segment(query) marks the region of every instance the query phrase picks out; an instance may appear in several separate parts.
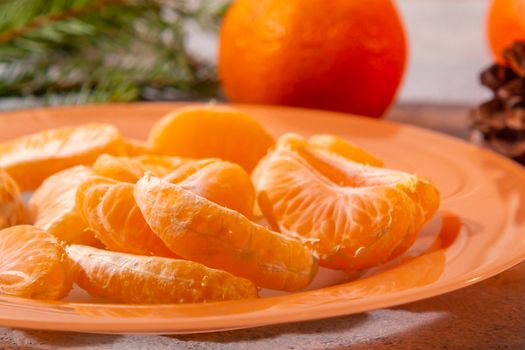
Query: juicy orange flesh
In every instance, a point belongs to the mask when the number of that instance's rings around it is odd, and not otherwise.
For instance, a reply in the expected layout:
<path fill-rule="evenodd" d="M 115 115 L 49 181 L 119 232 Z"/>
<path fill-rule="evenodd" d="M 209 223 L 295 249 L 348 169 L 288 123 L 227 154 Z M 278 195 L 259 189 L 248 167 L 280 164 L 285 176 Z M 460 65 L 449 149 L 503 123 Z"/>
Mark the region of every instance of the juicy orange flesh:
<path fill-rule="evenodd" d="M 178 157 L 174 157 L 150 155 L 146 155 L 134 157 L 118 157 L 106 154 L 102 154 L 96 161 L 92 167 L 97 175 L 108 177 L 118 181 L 134 183 L 137 181 L 148 171 L 157 176 L 165 176 L 179 167 L 188 162 L 193 162 L 193 160 Z"/>
<path fill-rule="evenodd" d="M 381 256 L 381 261 L 387 258 L 392 251 L 401 241 L 406 229 L 403 217 L 412 213 L 413 209 L 405 195 L 395 188 L 379 187 L 369 191 L 353 188 L 342 188 L 335 185 L 318 173 L 312 170 L 304 160 L 293 154 L 271 163 L 275 168 L 269 167 L 266 172 L 279 171 L 279 176 L 267 181 L 267 188 L 272 190 L 260 189 L 260 195 L 268 197 L 266 201 L 258 201 L 266 217 L 271 217 L 270 221 L 277 222 L 281 232 L 299 239 L 318 254 L 321 265 L 334 268 L 355 268 L 375 263 L 375 259 Z M 392 221 L 392 216 L 400 219 Z"/>
<path fill-rule="evenodd" d="M 130 157 L 135 156 L 140 156 L 149 154 L 151 151 L 146 141 L 139 140 L 135 139 L 125 139 L 124 143 L 125 145 L 125 154 Z"/>
<path fill-rule="evenodd" d="M 179 184 L 186 189 L 213 202 L 230 209 L 235 210 L 249 218 L 253 217 L 253 210 L 255 203 L 255 190 L 250 178 L 243 168 L 236 164 L 214 159 L 205 159 L 193 163 L 189 163 L 180 167 L 173 172 L 164 177 L 164 180 L 172 183 Z"/>
<path fill-rule="evenodd" d="M 42 299 L 60 299 L 68 293 L 71 287 L 71 282 L 69 274 L 69 267 L 63 249 L 54 236 L 30 225 L 22 225 L 8 228 L 0 231 L 0 294 L 6 294 L 24 297 Z"/>
<path fill-rule="evenodd" d="M 92 169 L 86 166 L 78 166 L 58 172 L 47 179 L 43 183 L 34 193 L 30 200 L 29 205 L 31 220 L 35 226 L 55 235 L 59 239 L 68 243 L 82 244 L 98 246 L 100 243 L 94 236 L 82 220 L 77 210 L 76 201 L 76 193 L 78 188 L 82 181 L 94 175 Z"/>
<path fill-rule="evenodd" d="M 189 107 L 174 112 L 167 115 L 152 128 L 149 139 L 150 145 L 155 152 L 162 154 L 195 158 L 205 158 L 216 157 L 239 164 L 248 172 L 251 172 L 257 163 L 274 143 L 273 138 L 258 122 L 240 111 L 227 107 L 210 105 L 203 107 Z"/>
<path fill-rule="evenodd" d="M 25 206 L 21 194 L 17 185 L 7 172 L 0 168 L 0 229 L 16 225 L 27 223 L 27 215 Z"/>
<path fill-rule="evenodd" d="M 104 297 L 128 303 L 143 304 L 157 304 L 218 301 L 253 298 L 257 298 L 257 288 L 248 280 L 234 276 L 226 272 L 209 268 L 195 262 L 156 257 L 149 257 L 106 251 L 84 246 L 72 245 L 67 248 L 67 252 L 73 263 L 74 277 L 77 284 L 94 296 L 99 297 Z"/>
<path fill-rule="evenodd" d="M 52 129 L 6 142 L 0 144 L 0 167 L 4 167 L 17 183 L 22 191 L 32 190 L 39 186 L 47 177 L 59 171 L 78 165 L 93 163 L 101 153 L 120 154 L 125 154 L 125 145 L 121 134 L 114 126 L 103 124 L 89 124 L 76 127 L 66 127 L 58 129 Z"/>
<path fill-rule="evenodd" d="M 211 267 L 223 269 L 236 275 L 250 279 L 257 285 L 271 289 L 296 290 L 306 287 L 316 273 L 316 262 L 309 252 L 299 242 L 289 239 L 252 222 L 240 214 L 218 205 L 177 185 L 147 175 L 135 186 L 135 198 L 139 207 L 151 228 L 166 244 L 174 252 L 187 259 L 199 262 Z"/>
<path fill-rule="evenodd" d="M 308 144 L 313 147 L 327 151 L 333 154 L 336 154 L 358 163 L 380 167 L 384 166 L 381 160 L 367 152 L 363 149 L 355 145 L 351 144 L 345 140 L 334 135 L 322 134 L 312 136 L 308 140 Z"/>
<path fill-rule="evenodd" d="M 118 157 L 103 155 L 98 158 L 93 167 L 95 172 L 99 175 L 108 177 L 118 181 L 135 183 L 147 172 L 158 177 L 163 177 L 167 181 L 180 184 L 197 194 L 226 207 L 238 211 L 248 217 L 252 217 L 255 200 L 255 191 L 249 175 L 239 165 L 214 158 L 195 160 L 184 158 L 161 156 L 147 156 L 134 158 Z"/>
<path fill-rule="evenodd" d="M 78 211 L 86 224 L 95 231 L 96 237 L 110 250 L 137 254 L 176 257 L 151 230 L 144 219 L 134 200 L 133 193 L 133 184 L 118 182 L 108 178 L 100 177 L 91 177 L 81 184 L 77 192 Z"/>
<path fill-rule="evenodd" d="M 24 190 L 33 189 L 44 181 L 30 200 L 31 217 L 36 226 L 16 226 L 0 231 L 0 293 L 45 299 L 59 299 L 66 295 L 71 286 L 71 266 L 77 283 L 93 295 L 131 303 L 170 303 L 218 301 L 257 297 L 257 286 L 294 292 L 306 287 L 317 272 L 317 258 L 323 267 L 351 270 L 375 266 L 404 253 L 414 242 L 422 226 L 433 216 L 439 205 L 439 193 L 431 183 L 414 175 L 383 168 L 382 160 L 334 135 L 315 135 L 307 139 L 294 134 L 284 135 L 265 157 L 274 140 L 254 119 L 230 108 L 209 106 L 204 108 L 188 108 L 168 115 L 153 128 L 148 144 L 126 139 L 111 125 L 95 124 L 50 130 L 0 144 L 0 162 L 14 178 L 0 168 L 0 228 L 26 222 L 27 217 L 17 184 Z M 251 222 L 256 199 L 265 218 L 278 233 Z M 105 251 L 78 244 L 100 244 L 95 235 L 111 251 Z M 53 235 L 66 242 L 73 265 L 59 242 Z M 233 163 L 217 158 L 193 159 L 180 156 L 202 157 L 217 156 L 237 163 Z M 251 180 L 248 173 L 258 163 Z M 93 167 L 72 165 L 94 163 Z M 175 260 L 179 256 L 189 260 Z"/>
<path fill-rule="evenodd" d="M 431 184 L 412 175 L 392 170 L 363 165 L 318 147 L 309 145 L 307 141 L 295 135 L 285 135 L 279 140 L 277 148 L 259 166 L 254 173 L 259 205 L 269 222 L 282 232 L 301 240 L 320 256 L 320 264 L 327 267 L 343 269 L 356 269 L 374 266 L 402 253 L 411 246 L 423 224 L 434 214 L 439 202 L 439 195 Z"/>

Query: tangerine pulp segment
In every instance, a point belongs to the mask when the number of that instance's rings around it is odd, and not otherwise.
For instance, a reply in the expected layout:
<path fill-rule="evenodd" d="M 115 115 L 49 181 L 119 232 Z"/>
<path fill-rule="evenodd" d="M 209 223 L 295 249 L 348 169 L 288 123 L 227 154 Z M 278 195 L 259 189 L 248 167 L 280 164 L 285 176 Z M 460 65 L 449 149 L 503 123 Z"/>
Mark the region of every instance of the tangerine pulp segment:
<path fill-rule="evenodd" d="M 383 163 L 380 159 L 370 154 L 363 149 L 337 136 L 328 134 L 319 134 L 313 136 L 308 139 L 308 144 L 312 147 L 322 149 L 337 154 L 355 162 L 373 166 L 382 167 Z"/>
<path fill-rule="evenodd" d="M 382 263 L 404 252 L 411 246 L 424 223 L 434 214 L 439 205 L 439 193 L 431 183 L 416 176 L 398 171 L 359 164 L 327 149 L 317 148 L 298 135 L 288 134 L 280 139 L 275 150 L 262 161 L 252 176 L 256 187 L 259 207 L 272 226 L 284 234 L 299 239 L 319 257 L 321 265 L 329 268 L 350 270 L 368 268 Z"/>
<path fill-rule="evenodd" d="M 137 181 L 148 171 L 156 176 L 163 177 L 183 164 L 193 160 L 177 157 L 162 156 L 150 155 L 146 155 L 134 157 L 119 157 L 106 154 L 99 156 L 93 166 L 94 172 L 98 175 L 108 177 L 118 181 L 134 183 Z"/>
<path fill-rule="evenodd" d="M 146 220 L 152 229 L 166 244 L 171 250 L 184 258 L 202 263 L 213 268 L 219 268 L 252 281 L 260 287 L 290 291 L 300 290 L 308 285 L 317 271 L 317 262 L 310 252 L 300 243 L 294 239 L 288 238 L 252 222 L 241 214 L 212 202 L 185 189 L 181 185 L 172 184 L 146 174 L 135 186 L 135 199 Z"/>
<path fill-rule="evenodd" d="M 151 153 L 151 151 L 148 146 L 147 142 L 145 141 L 134 139 L 126 139 L 124 140 L 125 150 L 125 154 L 129 157 L 146 155 L 150 153 Z"/>
<path fill-rule="evenodd" d="M 153 127 L 150 133 L 149 140 L 150 146 L 155 153 L 194 158 L 205 158 L 216 157 L 239 164 L 248 172 L 251 172 L 261 158 L 265 155 L 267 151 L 274 143 L 273 137 L 254 119 L 242 112 L 231 107 L 208 105 L 209 106 L 189 107 L 178 110 L 168 114 Z"/>
<path fill-rule="evenodd" d="M 69 265 L 65 251 L 54 236 L 42 230 L 30 225 L 20 225 L 0 230 L 0 294 L 5 294 L 29 298 L 55 300 L 63 298 L 71 288 Z"/>
<path fill-rule="evenodd" d="M 93 230 L 96 236 L 104 245 L 109 250 L 142 255 L 149 255 L 169 257 L 176 257 L 152 231 L 144 219 L 135 202 L 133 194 L 134 186 L 129 183 L 116 181 L 106 177 L 94 176 L 82 182 L 79 186 L 76 195 L 77 209 L 85 224 Z"/>
<path fill-rule="evenodd" d="M 148 171 L 156 177 L 164 177 L 166 181 L 182 184 L 186 188 L 197 194 L 221 205 L 237 211 L 248 217 L 252 217 L 255 200 L 255 190 L 249 175 L 239 165 L 214 158 L 196 160 L 185 158 L 162 156 L 144 156 L 135 158 L 117 157 L 102 154 L 93 165 L 94 170 L 98 175 L 105 176 L 120 181 L 135 183 Z"/>
<path fill-rule="evenodd" d="M 253 211 L 255 203 L 255 189 L 250 177 L 242 167 L 234 163 L 223 161 L 216 159 L 205 159 L 186 163 L 164 177 L 165 181 L 178 184 L 198 195 L 227 208 L 237 211 L 250 219 L 253 215 Z"/>
<path fill-rule="evenodd" d="M 27 212 L 21 195 L 18 187 L 14 180 L 9 175 L 9 174 L 0 167 L 0 229 L 27 223 Z"/>
<path fill-rule="evenodd" d="M 9 141 L 0 144 L 0 167 L 4 167 L 17 183 L 22 191 L 27 191 L 35 189 L 49 176 L 61 170 L 83 164 L 88 165 L 95 161 L 100 154 L 105 153 L 119 155 L 125 153 L 125 147 L 122 135 L 114 126 L 106 124 L 88 124 L 80 126 L 51 129 Z"/>
<path fill-rule="evenodd" d="M 45 180 L 39 188 L 34 193 L 29 202 L 29 210 L 32 224 L 52 234 L 61 240 L 71 244 L 81 244 L 97 246 L 101 244 L 95 237 L 93 231 L 89 229 L 83 221 L 77 209 L 76 202 L 76 196 L 77 190 L 82 181 L 95 175 L 90 167 L 79 165 L 56 173 Z"/>
<path fill-rule="evenodd" d="M 127 303 L 144 304 L 193 303 L 256 298 L 258 291 L 253 283 L 245 279 L 234 276 L 226 272 L 208 268 L 196 262 L 158 257 L 150 257 L 107 251 L 80 245 L 70 245 L 66 249 L 69 256 L 73 263 L 73 274 L 75 282 L 82 288 L 95 297 L 103 297 Z"/>

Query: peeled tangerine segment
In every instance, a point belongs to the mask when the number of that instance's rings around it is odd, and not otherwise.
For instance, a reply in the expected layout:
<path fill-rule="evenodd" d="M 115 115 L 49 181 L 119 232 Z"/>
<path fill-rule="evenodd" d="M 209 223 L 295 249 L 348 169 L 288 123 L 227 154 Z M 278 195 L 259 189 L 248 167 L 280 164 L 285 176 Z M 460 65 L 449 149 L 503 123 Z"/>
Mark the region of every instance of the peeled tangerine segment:
<path fill-rule="evenodd" d="M 61 240 L 71 244 L 100 245 L 100 243 L 95 237 L 93 232 L 83 221 L 77 209 L 76 202 L 76 193 L 82 181 L 95 175 L 90 167 L 80 165 L 72 168 L 61 171 L 46 179 L 43 183 L 34 193 L 30 200 L 29 205 L 31 220 L 35 226 L 40 228 L 54 235 Z"/>
<path fill-rule="evenodd" d="M 69 257 L 73 262 L 73 274 L 75 282 L 92 296 L 112 299 L 127 303 L 142 304 L 195 303 L 256 298 L 258 291 L 254 284 L 246 279 L 237 277 L 223 271 L 212 269 L 194 262 L 165 258 L 134 255 L 107 251 L 80 245 L 71 245 L 66 248 Z"/>
<path fill-rule="evenodd" d="M 209 104 L 208 106 L 190 107 L 180 109 L 168 114 L 155 125 L 150 132 L 149 143 L 154 152 L 161 154 L 195 158 L 205 158 L 216 157 L 239 164 L 248 172 L 251 172 L 261 158 L 265 155 L 267 151 L 274 143 L 274 139 L 263 127 L 260 123 L 243 112 L 234 108 Z"/>
<path fill-rule="evenodd" d="M 80 185 L 76 193 L 77 208 L 82 222 L 93 230 L 96 236 L 108 250 L 144 255 L 152 255 L 169 257 L 177 256 L 167 248 L 160 238 L 155 235 L 147 224 L 135 202 L 133 193 L 134 185 L 130 183 L 120 182 L 107 178 L 98 176 L 94 176 L 84 180 Z"/>
<path fill-rule="evenodd" d="M 18 187 L 14 180 L 0 167 L 0 229 L 16 225 L 27 223 L 27 215 L 25 206 Z"/>
<path fill-rule="evenodd" d="M 321 266 L 337 269 L 360 269 L 375 266 L 403 253 L 412 245 L 424 223 L 430 219 L 439 206 L 439 193 L 431 183 L 414 175 L 394 170 L 369 166 L 352 161 L 348 153 L 343 156 L 335 152 L 333 147 L 320 147 L 318 141 L 313 144 L 298 135 L 287 134 L 280 139 L 275 150 L 262 161 L 252 176 L 256 187 L 259 206 L 269 222 L 283 234 L 299 239 L 319 257 Z"/>
<path fill-rule="evenodd" d="M 65 297 L 71 288 L 69 265 L 65 251 L 54 236 L 38 228 L 27 225 L 9 227 L 0 231 L 0 294 L 5 294 L 29 298 L 56 300 Z"/>
<path fill-rule="evenodd" d="M 237 211 L 250 219 L 253 215 L 253 210 L 255 203 L 255 189 L 248 173 L 239 165 L 229 162 L 216 159 L 203 159 L 182 165 L 172 172 L 164 177 L 164 180 L 171 183 L 178 184 L 198 195 L 222 206 Z"/>
<path fill-rule="evenodd" d="M 125 147 L 124 140 L 121 134 L 114 126 L 105 124 L 90 124 L 80 126 L 51 129 L 9 141 L 0 144 L 0 167 L 4 167 L 17 183 L 22 191 L 32 190 L 39 186 L 47 177 L 59 171 L 78 165 L 85 165 L 93 163 L 100 154 L 106 153 L 118 155 L 125 153 Z"/>
<path fill-rule="evenodd" d="M 146 174 L 135 186 L 135 199 L 149 225 L 171 250 L 184 258 L 202 263 L 209 267 L 221 269 L 250 280 L 260 287 L 290 291 L 302 289 L 308 285 L 316 273 L 317 266 L 315 258 L 302 244 L 295 240 L 283 236 L 252 222 L 240 213 L 230 210 L 193 193 L 179 185 L 172 184 Z"/>
<path fill-rule="evenodd" d="M 308 140 L 308 142 L 311 147 L 322 149 L 339 155 L 353 161 L 364 164 L 373 166 L 382 167 L 383 163 L 381 160 L 370 154 L 361 148 L 348 142 L 345 140 L 337 136 L 328 134 L 321 134 L 312 136 Z"/>
<path fill-rule="evenodd" d="M 250 177 L 242 167 L 236 164 L 215 158 L 197 160 L 185 158 L 162 156 L 146 156 L 134 158 L 118 157 L 107 155 L 101 155 L 93 166 L 95 173 L 120 181 L 135 183 L 148 172 L 157 177 L 164 177 L 166 181 L 183 184 L 183 186 L 197 194 L 221 205 L 237 211 L 248 217 L 252 217 L 255 200 L 255 190 Z"/>
<path fill-rule="evenodd" d="M 148 171 L 157 176 L 165 176 L 183 164 L 194 160 L 178 157 L 161 156 L 151 155 L 146 155 L 134 157 L 121 157 L 104 154 L 99 156 L 93 166 L 94 172 L 98 175 L 108 177 L 118 181 L 135 183 Z"/>
<path fill-rule="evenodd" d="M 139 140 L 135 139 L 126 139 L 124 140 L 125 150 L 125 154 L 130 157 L 135 156 L 140 156 L 149 154 L 151 151 L 146 141 Z"/>

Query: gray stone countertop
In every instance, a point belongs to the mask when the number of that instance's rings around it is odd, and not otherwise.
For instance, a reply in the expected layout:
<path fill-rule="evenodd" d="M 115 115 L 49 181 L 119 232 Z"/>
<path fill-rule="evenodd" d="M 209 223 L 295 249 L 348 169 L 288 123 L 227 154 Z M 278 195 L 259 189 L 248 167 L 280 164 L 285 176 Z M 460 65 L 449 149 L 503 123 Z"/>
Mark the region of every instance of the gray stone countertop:
<path fill-rule="evenodd" d="M 402 306 L 353 315 L 322 320 L 207 334 L 164 336 L 106 335 L 37 331 L 0 328 L 0 349 L 54 349 L 58 348 L 81 349 L 245 349 L 406 349 L 525 349 L 525 262 L 505 272 L 476 285 L 440 296 Z M 467 108 L 422 105 L 397 106 L 391 110 L 388 119 L 430 128 L 464 138 L 467 134 L 465 118 L 468 112 Z"/>

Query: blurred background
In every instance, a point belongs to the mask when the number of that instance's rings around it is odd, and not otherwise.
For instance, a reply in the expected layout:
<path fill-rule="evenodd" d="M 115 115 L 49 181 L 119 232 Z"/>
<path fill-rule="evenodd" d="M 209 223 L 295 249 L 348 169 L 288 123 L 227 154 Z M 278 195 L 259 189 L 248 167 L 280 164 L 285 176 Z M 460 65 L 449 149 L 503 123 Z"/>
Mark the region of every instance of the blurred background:
<path fill-rule="evenodd" d="M 410 46 L 409 66 L 405 80 L 400 92 L 399 101 L 404 102 L 423 102 L 457 104 L 468 104 L 477 103 L 491 95 L 479 83 L 478 77 L 481 70 L 491 63 L 492 59 L 487 42 L 485 24 L 489 1 L 485 0 L 399 0 L 398 4 L 408 31 Z"/>
<path fill-rule="evenodd" d="M 218 27 L 228 1 L 172 1 L 173 9 L 158 13 L 155 6 L 142 6 L 141 15 L 145 18 L 133 23 L 134 30 L 130 31 L 128 27 L 136 14 L 133 10 L 104 10 L 96 16 L 89 15 L 93 10 L 82 7 L 91 1 L 63 1 L 52 0 L 39 7 L 35 1 L 19 0 L 5 0 L 0 6 L 0 109 L 24 108 L 42 104 L 51 104 L 143 100 L 172 100 L 205 99 L 216 96 L 215 71 Z M 479 103 L 491 94 L 477 82 L 481 70 L 492 62 L 485 34 L 485 22 L 488 0 L 397 0 L 397 5 L 408 33 L 410 51 L 407 71 L 398 94 L 398 104 L 424 104 L 471 105 Z M 35 20 L 39 12 L 51 12 L 47 19 Z M 89 6 L 102 6 L 103 2 L 92 1 Z M 65 55 L 74 55 L 73 59 L 65 59 Z M 118 33 L 119 27 L 127 29 Z"/>

